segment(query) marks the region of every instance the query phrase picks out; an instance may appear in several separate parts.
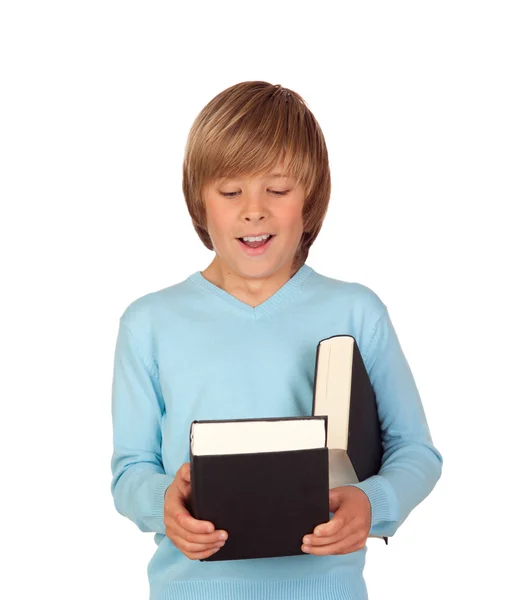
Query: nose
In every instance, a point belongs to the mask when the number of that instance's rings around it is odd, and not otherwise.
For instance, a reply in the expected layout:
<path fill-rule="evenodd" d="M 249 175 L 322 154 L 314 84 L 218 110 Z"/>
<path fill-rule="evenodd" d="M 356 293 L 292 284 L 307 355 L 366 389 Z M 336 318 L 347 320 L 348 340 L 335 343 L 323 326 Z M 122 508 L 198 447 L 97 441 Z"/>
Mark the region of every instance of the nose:
<path fill-rule="evenodd" d="M 265 219 L 265 215 L 264 215 L 260 213 L 249 213 L 244 216 L 246 221 L 251 222 L 252 222 L 256 221 L 257 222 L 261 221 Z"/>
<path fill-rule="evenodd" d="M 245 220 L 250 221 L 260 221 L 266 218 L 268 210 L 266 205 L 266 201 L 260 193 L 248 193 L 244 200 L 242 211 Z"/>

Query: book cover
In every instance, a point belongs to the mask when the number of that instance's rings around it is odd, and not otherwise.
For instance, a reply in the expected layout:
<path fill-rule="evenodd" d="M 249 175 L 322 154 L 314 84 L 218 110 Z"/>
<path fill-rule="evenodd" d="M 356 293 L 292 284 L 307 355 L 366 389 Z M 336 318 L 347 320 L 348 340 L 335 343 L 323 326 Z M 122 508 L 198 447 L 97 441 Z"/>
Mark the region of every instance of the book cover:
<path fill-rule="evenodd" d="M 228 538 L 224 546 L 212 556 L 202 560 L 231 560 L 295 555 L 302 555 L 302 538 L 319 524 L 329 520 L 329 484 L 327 436 L 327 417 L 302 417 L 206 421 L 193 421 L 190 434 L 191 490 L 190 507 L 194 518 L 211 521 L 217 528 L 228 531 Z"/>

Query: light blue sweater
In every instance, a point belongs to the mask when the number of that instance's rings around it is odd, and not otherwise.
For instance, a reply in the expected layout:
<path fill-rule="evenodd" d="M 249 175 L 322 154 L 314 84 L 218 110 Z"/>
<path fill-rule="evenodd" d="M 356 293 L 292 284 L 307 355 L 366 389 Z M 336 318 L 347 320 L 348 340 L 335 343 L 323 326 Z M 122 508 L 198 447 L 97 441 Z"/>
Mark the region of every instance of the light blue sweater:
<path fill-rule="evenodd" d="M 305 555 L 267 559 L 203 562 L 185 557 L 164 533 L 164 494 L 179 467 L 189 460 L 189 430 L 192 420 L 302 416 L 311 415 L 316 351 L 319 340 L 338 334 L 350 334 L 356 339 L 376 394 L 384 439 L 384 460 L 380 473 L 356 485 L 368 495 L 372 508 L 371 535 L 392 536 L 410 513 L 431 491 L 441 475 L 442 457 L 433 444 L 416 384 L 395 332 L 386 306 L 369 287 L 322 276 L 305 263 L 285 285 L 255 309 L 205 279 L 199 270 L 177 284 L 143 296 L 130 303 L 121 316 L 115 352 L 112 398 L 113 435 L 112 478 L 111 489 L 117 511 L 135 523 L 142 532 L 154 532 L 157 548 L 148 566 L 150 600 L 366 600 L 367 594 L 363 573 L 367 547 L 351 554 L 327 556 Z"/>

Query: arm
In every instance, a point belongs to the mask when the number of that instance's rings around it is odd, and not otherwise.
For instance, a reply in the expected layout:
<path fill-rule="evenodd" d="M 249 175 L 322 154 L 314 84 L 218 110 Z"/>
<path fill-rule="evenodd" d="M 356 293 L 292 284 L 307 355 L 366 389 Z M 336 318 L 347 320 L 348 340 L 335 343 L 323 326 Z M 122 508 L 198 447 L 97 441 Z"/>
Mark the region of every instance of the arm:
<path fill-rule="evenodd" d="M 117 511 L 134 522 L 141 531 L 165 533 L 164 516 L 164 497 L 167 487 L 172 483 L 174 476 L 165 474 L 161 457 L 161 420 L 164 409 L 164 403 L 161 391 L 157 366 L 150 354 L 137 340 L 122 317 L 120 321 L 115 351 L 112 391 L 113 453 L 111 463 L 112 478 L 111 491 Z"/>
<path fill-rule="evenodd" d="M 433 444 L 418 390 L 411 371 L 403 352 L 386 307 L 376 322 L 369 345 L 364 354 L 364 359 L 376 396 L 383 437 L 384 453 L 381 470 L 378 474 L 354 485 L 366 493 L 371 504 L 371 536 L 392 536 L 414 508 L 431 492 L 441 475 L 443 458 Z"/>

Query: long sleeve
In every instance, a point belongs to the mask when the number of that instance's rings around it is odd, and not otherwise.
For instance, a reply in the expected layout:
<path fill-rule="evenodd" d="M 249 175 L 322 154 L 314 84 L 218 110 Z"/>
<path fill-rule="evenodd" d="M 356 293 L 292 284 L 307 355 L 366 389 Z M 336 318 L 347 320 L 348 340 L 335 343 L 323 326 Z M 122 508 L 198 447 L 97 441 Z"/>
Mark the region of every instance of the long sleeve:
<path fill-rule="evenodd" d="M 134 522 L 141 531 L 150 532 L 165 533 L 164 516 L 164 496 L 166 489 L 173 481 L 174 477 L 164 472 L 161 454 L 161 421 L 164 409 L 157 367 L 150 355 L 144 351 L 126 324 L 121 318 L 116 342 L 112 390 L 113 454 L 111 464 L 112 475 L 111 490 L 117 511 Z"/>
<path fill-rule="evenodd" d="M 355 485 L 368 495 L 372 509 L 372 522 L 370 535 L 392 536 L 414 508 L 431 492 L 441 475 L 443 458 L 433 444 L 419 393 L 410 368 L 401 347 L 386 307 L 376 322 L 369 346 L 366 350 L 364 360 L 376 395 L 382 431 L 384 454 L 380 473 Z"/>

